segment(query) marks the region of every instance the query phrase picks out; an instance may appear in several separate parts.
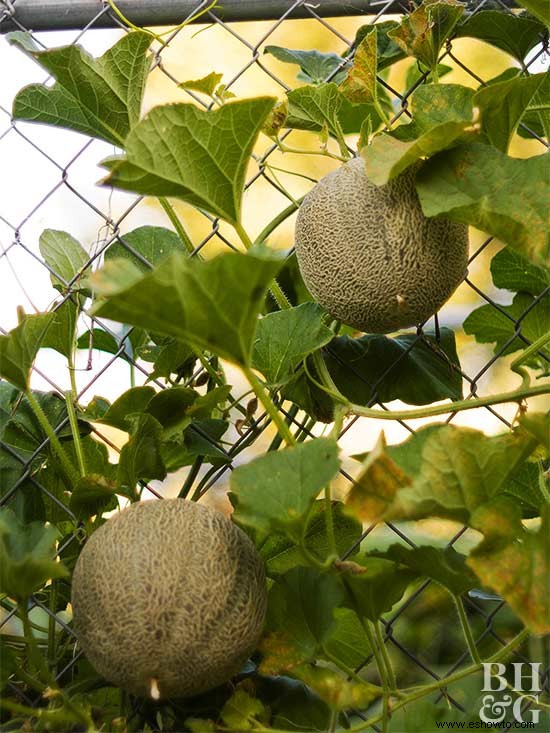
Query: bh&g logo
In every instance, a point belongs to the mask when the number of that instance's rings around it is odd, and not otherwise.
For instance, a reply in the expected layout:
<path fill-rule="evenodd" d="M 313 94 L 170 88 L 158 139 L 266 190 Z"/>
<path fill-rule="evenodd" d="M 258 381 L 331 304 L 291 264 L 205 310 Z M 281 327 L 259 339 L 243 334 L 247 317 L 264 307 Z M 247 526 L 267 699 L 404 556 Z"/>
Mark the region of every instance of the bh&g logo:
<path fill-rule="evenodd" d="M 513 663 L 514 675 L 513 689 L 517 692 L 521 692 L 522 696 L 515 699 L 509 694 L 498 696 L 488 694 L 483 697 L 479 715 L 482 722 L 489 723 L 498 723 L 503 721 L 509 707 L 515 720 L 519 722 L 531 722 L 535 724 L 539 722 L 540 710 L 536 709 L 530 709 L 523 714 L 529 713 L 531 721 L 525 721 L 522 715 L 522 705 L 529 701 L 535 705 L 538 703 L 539 695 L 526 693 L 540 693 L 542 689 L 540 685 L 540 671 L 541 663 Z M 483 663 L 484 679 L 483 692 L 501 692 L 507 689 L 507 681 L 504 675 L 506 671 L 505 665 L 500 663 Z"/>

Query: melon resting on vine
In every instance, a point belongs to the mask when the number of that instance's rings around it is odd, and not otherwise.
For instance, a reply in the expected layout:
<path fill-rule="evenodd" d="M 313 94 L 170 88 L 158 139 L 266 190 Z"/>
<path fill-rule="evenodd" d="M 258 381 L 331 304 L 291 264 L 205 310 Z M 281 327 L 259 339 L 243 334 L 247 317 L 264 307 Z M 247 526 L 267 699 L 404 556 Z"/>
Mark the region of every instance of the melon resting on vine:
<path fill-rule="evenodd" d="M 184 499 L 167 499 L 159 501 L 138 502 L 114 516 L 92 534 L 80 555 L 73 575 L 72 598 L 75 629 L 81 646 L 96 670 L 111 682 L 136 695 L 158 698 L 192 696 L 224 683 L 240 670 L 256 646 L 263 625 L 267 599 L 263 564 L 251 541 L 235 524 L 218 512 Z"/>
<path fill-rule="evenodd" d="M 468 256 L 468 230 L 466 225 L 439 218 L 428 218 L 423 214 L 414 184 L 417 164 L 384 185 L 378 187 L 368 179 L 363 158 L 355 158 L 321 179 L 305 198 L 298 213 L 296 228 L 296 254 L 304 281 L 314 298 L 334 317 L 357 330 L 374 333 L 387 333 L 422 323 L 435 313 L 449 298 L 465 276 Z"/>

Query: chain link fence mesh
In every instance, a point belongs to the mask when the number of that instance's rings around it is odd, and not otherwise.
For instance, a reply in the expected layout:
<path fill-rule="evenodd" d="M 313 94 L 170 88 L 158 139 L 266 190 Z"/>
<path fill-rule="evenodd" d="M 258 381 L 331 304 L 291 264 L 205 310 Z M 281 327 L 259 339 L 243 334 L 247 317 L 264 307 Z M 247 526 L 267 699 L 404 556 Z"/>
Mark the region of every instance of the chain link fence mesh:
<path fill-rule="evenodd" d="M 100 175 L 94 163 L 112 152 L 106 144 L 75 134 L 12 121 L 11 104 L 17 90 L 30 81 L 45 81 L 43 72 L 0 37 L 0 279 L 1 287 L 0 334 L 16 325 L 15 305 L 22 304 L 27 312 L 61 307 L 64 301 L 52 288 L 49 275 L 56 275 L 40 257 L 37 237 L 46 226 L 70 230 L 89 247 L 89 265 L 98 266 L 105 251 L 117 241 L 143 260 L 124 238 L 124 233 L 143 222 L 169 226 L 161 210 L 142 197 L 107 191 L 92 184 Z M 200 33 L 211 38 L 212 59 L 202 50 L 191 66 L 187 63 L 188 78 L 199 78 L 212 69 L 223 70 L 226 87 L 242 97 L 254 93 L 283 94 L 289 87 L 277 62 L 262 53 L 271 42 L 301 48 L 313 47 L 342 53 L 351 47 L 355 30 L 364 23 L 374 24 L 390 12 L 410 12 L 407 2 L 335 3 L 289 2 L 255 3 L 246 1 L 228 4 L 228 16 L 238 4 L 238 20 L 272 18 L 255 23 L 227 22 L 223 12 L 209 10 L 201 19 Z M 443 604 L 433 583 L 427 580 L 407 596 L 384 622 L 386 644 L 393 660 L 405 669 L 412 685 L 451 675 L 468 659 L 468 650 L 452 648 L 442 655 L 448 628 L 456 626 L 454 607 Z M 475 401 L 479 389 L 491 393 L 493 380 L 502 378 L 497 362 L 515 338 L 531 345 L 523 325 L 529 310 L 514 319 L 503 309 L 486 277 L 489 254 L 497 251 L 491 238 L 473 238 L 469 276 L 461 287 L 459 300 L 446 307 L 443 323 L 459 329 L 465 315 L 478 303 L 486 303 L 513 322 L 514 333 L 495 355 L 476 343 L 466 342 L 463 377 L 469 397 Z M 29 31 L 40 48 L 78 42 L 97 56 L 127 29 L 107 3 L 83 3 L 98 9 L 81 31 L 53 32 L 66 25 L 61 8 L 72 3 L 43 4 L 41 16 L 34 12 L 39 33 L 23 22 L 32 3 L 0 0 L 0 29 Z M 96 393 L 112 398 L 132 384 L 143 384 L 149 377 L 151 364 L 132 355 L 131 329 L 121 331 L 97 318 L 83 317 L 82 329 L 99 328 L 117 340 L 117 353 L 103 354 L 91 347 L 81 350 L 75 372 L 79 400 L 85 405 Z M 266 414 L 258 414 L 240 426 L 229 449 L 215 443 L 227 453 L 228 462 L 220 468 L 187 469 L 172 486 L 178 488 L 187 481 L 197 497 L 222 486 L 234 464 L 248 458 L 269 440 L 270 420 Z M 154 94 L 145 99 L 147 104 L 191 97 L 195 103 L 208 107 L 200 95 L 179 89 L 178 55 L 186 52 L 183 41 L 197 32 L 197 26 L 176 30 L 154 45 L 151 78 Z M 272 212 L 294 203 L 272 160 L 280 161 L 276 146 L 263 139 L 254 154 L 255 165 L 246 183 L 245 209 L 258 208 Z M 485 656 L 505 644 L 499 621 L 512 615 L 503 602 L 473 593 L 463 599 L 476 635 L 475 641 Z M 42 492 L 77 529 L 58 546 L 61 554 L 83 539 L 71 508 L 33 477 L 34 460 L 40 449 L 25 460 L 6 443 L 0 443 L 0 450 L 20 461 L 24 470 L 15 484 L 0 487 L 0 506 L 16 503 L 19 491 Z M 236 247 L 229 229 L 215 217 L 195 212 L 192 231 L 196 245 L 193 254 L 210 254 Z M 33 386 L 63 396 L 68 386 L 60 363 L 51 353 L 41 352 L 34 368 Z M 58 681 L 68 680 L 81 657 L 71 626 L 51 611 L 38 594 L 30 600 L 58 625 L 60 634 L 71 653 L 66 664 L 56 672 Z M 340 439 L 346 449 L 363 443 L 380 430 L 372 421 L 357 417 L 346 421 Z M 477 84 L 484 83 L 461 43 L 449 40 L 442 57 Z M 513 414 L 503 408 L 484 407 L 470 413 L 470 423 L 493 430 L 509 428 Z M 301 437 L 320 434 L 314 421 L 295 408 L 279 403 L 280 411 Z M 414 548 L 416 541 L 410 526 L 392 525 L 366 527 L 360 541 L 386 533 Z M 408 100 L 418 84 L 400 89 L 380 78 L 392 98 L 395 120 L 408 113 Z M 437 531 L 438 542 L 458 548 L 469 541 L 470 529 L 444 528 Z M 417 640 L 403 621 L 412 618 L 412 625 L 429 616 L 432 603 L 437 608 L 428 639 Z M 538 68 L 548 53 L 543 41 L 526 60 L 526 68 Z M 167 493 L 166 485 L 154 482 L 142 486 L 142 498 L 161 497 Z M 507 3 L 479 1 L 468 5 L 470 14 L 490 7 L 513 13 Z M 17 610 L 4 598 L 0 626 L 5 634 Z M 93 432 L 115 452 L 121 449 L 116 437 L 96 425 Z M 296 197 L 325 172 L 320 164 L 303 173 L 306 187 L 295 191 Z M 11 681 L 9 690 L 29 706 L 39 703 Z M 392 442 L 412 433 L 418 425 L 401 422 Z M 206 9 L 209 2 L 188 3 L 188 18 Z M 246 397 L 233 409 L 234 421 L 248 413 Z M 535 154 L 549 145 L 533 133 L 531 145 Z M 278 244 L 287 248 L 291 243 L 291 229 L 284 227 Z M 377 384 L 370 387 L 371 404 L 386 408 L 377 398 Z M 345 467 L 342 471 L 342 490 L 354 479 Z M 464 702 L 447 695 L 448 703 L 464 711 Z M 373 660 L 368 656 L 356 671 L 368 669 Z M 548 691 L 549 669 L 542 671 L 542 682 Z M 205 369 L 201 364 L 188 381 L 195 381 Z M 162 390 L 166 384 L 154 377 L 150 383 Z M 329 16 L 336 15 L 358 13 L 344 21 Z M 68 417 L 55 427 L 58 434 L 67 426 Z M 154 2 L 147 21 L 155 26 Z M 429 344 L 419 326 L 416 339 Z M 529 661 L 518 653 L 514 661 Z M 446 421 L 457 420 L 451 411 Z"/>

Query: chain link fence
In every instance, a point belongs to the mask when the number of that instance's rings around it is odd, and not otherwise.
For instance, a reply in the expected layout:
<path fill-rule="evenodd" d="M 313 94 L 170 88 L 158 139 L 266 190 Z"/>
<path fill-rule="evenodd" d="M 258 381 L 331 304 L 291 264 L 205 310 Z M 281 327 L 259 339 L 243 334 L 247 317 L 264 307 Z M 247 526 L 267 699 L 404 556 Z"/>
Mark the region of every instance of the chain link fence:
<path fill-rule="evenodd" d="M 106 249 L 118 242 L 143 259 L 123 237 L 138 222 L 150 221 L 166 226 L 161 209 L 154 209 L 146 199 L 94 187 L 89 181 L 98 178 L 93 161 L 101 159 L 106 144 L 71 134 L 11 120 L 11 104 L 16 91 L 30 81 L 44 81 L 44 74 L 0 36 L 0 276 L 1 288 L 0 333 L 5 333 L 16 324 L 15 306 L 22 303 L 27 313 L 64 303 L 50 285 L 51 271 L 39 255 L 38 236 L 45 227 L 77 229 L 89 247 L 89 264 L 97 267 Z M 342 54 L 352 46 L 354 29 L 393 13 L 409 13 L 409 3 L 381 0 L 370 2 L 247 2 L 223 2 L 223 9 L 210 9 L 200 18 L 202 34 L 227 39 L 222 58 L 197 58 L 195 79 L 220 65 L 228 89 L 242 95 L 252 77 L 254 92 L 283 93 L 290 87 L 280 74 L 281 66 L 262 53 L 269 43 L 310 48 L 309 36 L 316 31 L 324 49 Z M 467 660 L 468 650 L 453 647 L 443 652 L 448 628 L 455 626 L 454 607 L 438 604 L 435 618 L 429 614 L 437 594 L 432 581 L 426 581 L 404 599 L 391 617 L 385 619 L 385 642 L 393 659 L 407 667 L 411 683 L 450 675 Z M 40 48 L 79 42 L 96 55 L 127 29 L 107 2 L 31 2 L 0 0 L 0 31 L 28 30 Z M 474 240 L 469 276 L 461 287 L 462 298 L 447 307 L 441 322 L 459 328 L 466 314 L 479 303 L 486 303 L 513 323 L 513 335 L 495 354 L 466 340 L 462 375 L 470 398 L 475 400 L 479 389 L 490 393 L 493 378 L 499 378 L 497 361 L 516 337 L 531 345 L 523 325 L 529 309 L 514 319 L 499 303 L 497 293 L 479 273 L 487 270 L 488 254 L 496 251 L 491 238 Z M 118 350 L 110 355 L 82 348 L 76 370 L 79 399 L 84 405 L 97 393 L 113 397 L 132 384 L 143 384 L 149 378 L 150 364 L 133 356 L 130 330 L 120 331 L 100 319 L 84 317 L 82 327 L 101 329 L 117 340 Z M 227 454 L 228 462 L 218 468 L 188 469 L 177 481 L 193 486 L 197 497 L 221 485 L 235 464 L 249 458 L 269 433 L 270 418 L 264 413 L 242 424 Z M 33 477 L 34 460 L 42 446 L 25 461 L 8 444 L 0 443 L 0 451 L 20 461 L 23 469 L 17 483 L 0 486 L 0 505 L 12 505 L 21 491 L 41 492 L 76 529 L 59 547 L 60 554 L 82 540 L 73 511 Z M 485 654 L 505 644 L 501 631 L 501 618 L 510 623 L 510 612 L 502 601 L 471 592 L 464 600 L 479 646 Z M 154 60 L 151 72 L 161 102 L 175 93 L 180 101 L 188 94 L 195 103 L 209 107 L 197 93 L 181 90 L 172 50 L 198 29 L 186 27 L 164 37 L 163 43 L 153 43 Z M 256 169 L 246 183 L 245 209 L 267 196 L 270 207 L 284 208 L 293 202 L 269 163 L 277 148 L 264 138 L 262 149 L 255 152 Z M 122 12 L 139 25 L 178 23 L 207 9 L 209 2 L 119 2 Z M 225 228 L 217 219 L 202 213 L 194 224 L 195 254 L 235 247 Z M 41 352 L 34 369 L 33 386 L 63 396 L 67 385 L 55 358 Z M 81 658 L 71 626 L 51 611 L 37 594 L 31 602 L 53 620 L 72 652 L 66 665 L 58 671 L 57 680 L 68 679 Z M 346 449 L 372 441 L 373 421 L 355 417 L 346 422 L 340 439 Z M 513 414 L 502 408 L 485 407 L 470 413 L 470 424 L 488 426 L 490 431 L 509 428 Z M 449 41 L 442 57 L 478 84 L 483 83 L 460 43 Z M 360 541 L 386 533 L 415 548 L 415 537 L 409 526 L 366 527 Z M 407 114 L 408 100 L 419 82 L 408 88 L 395 89 L 390 81 L 380 79 L 393 101 L 394 119 Z M 280 405 L 284 417 L 304 436 L 318 434 L 315 422 L 296 409 Z M 469 529 L 441 529 L 438 540 L 450 547 L 468 543 Z M 527 68 L 539 68 L 548 50 L 542 41 L 525 62 Z M 431 618 L 431 639 L 415 640 L 413 630 L 423 617 Z M 512 13 L 507 3 L 479 1 L 468 5 L 468 13 L 491 7 Z M 155 481 L 142 487 L 142 498 L 163 497 L 166 487 Z M 18 684 L 9 682 L 10 691 L 26 705 L 38 704 Z M 5 632 L 17 610 L 5 599 L 0 625 Z M 96 436 L 116 452 L 120 449 L 112 435 L 95 425 Z M 377 398 L 377 386 L 398 363 L 394 363 L 376 384 L 368 384 L 372 397 L 370 404 L 385 407 Z M 400 422 L 393 442 L 413 432 L 417 425 Z M 248 413 L 245 399 L 233 409 L 235 421 Z M 541 153 L 548 144 L 533 132 L 531 145 L 538 145 Z M 292 26 L 292 38 L 285 44 L 287 30 L 298 17 L 304 27 Z M 464 701 L 448 696 L 448 703 L 464 711 Z M 342 486 L 354 480 L 346 468 L 342 469 Z M 290 230 L 284 229 L 282 245 L 291 246 Z M 199 379 L 205 368 L 199 365 L 188 382 Z M 549 669 L 542 672 L 543 685 L 549 690 Z M 356 671 L 367 669 L 373 660 L 368 656 Z M 162 390 L 166 384 L 154 377 L 150 382 Z M 68 417 L 55 428 L 59 434 L 66 428 Z M 308 186 L 324 172 L 309 176 Z M 514 661 L 528 661 L 518 653 Z M 416 340 L 425 338 L 419 327 Z M 255 25 L 237 21 L 263 21 Z M 451 411 L 446 421 L 457 418 Z M 69 28 L 64 34 L 51 32 Z"/>

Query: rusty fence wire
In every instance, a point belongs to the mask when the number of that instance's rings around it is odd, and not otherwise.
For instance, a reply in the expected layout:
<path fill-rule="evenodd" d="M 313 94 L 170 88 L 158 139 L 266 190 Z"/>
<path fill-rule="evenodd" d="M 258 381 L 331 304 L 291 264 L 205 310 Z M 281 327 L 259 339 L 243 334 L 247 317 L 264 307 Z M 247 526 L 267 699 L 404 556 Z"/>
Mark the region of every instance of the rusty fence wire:
<path fill-rule="evenodd" d="M 28 81 L 45 81 L 44 73 L 0 37 L 0 333 L 5 333 L 15 325 L 15 305 L 22 303 L 28 313 L 62 303 L 50 284 L 48 265 L 40 258 L 37 238 L 46 225 L 70 230 L 59 211 L 96 233 L 88 264 L 99 265 L 104 252 L 116 241 L 133 251 L 123 236 L 138 207 L 146 205 L 142 196 L 114 195 L 91 184 L 100 174 L 94 166 L 106 144 L 72 133 L 50 132 L 46 127 L 13 121 L 11 114 L 12 97 Z M 228 17 L 234 11 L 232 23 L 219 12 L 208 11 L 201 21 L 223 30 L 246 54 L 246 63 L 232 66 L 232 60 L 214 58 L 209 68 L 197 67 L 195 79 L 222 65 L 229 91 L 254 70 L 279 86 L 282 95 L 289 87 L 273 70 L 263 52 L 275 33 L 284 40 L 285 27 L 293 17 L 307 18 L 322 27 L 326 45 L 341 55 L 354 41 L 343 34 L 333 16 L 355 14 L 356 26 L 377 22 L 384 14 L 410 11 L 410 3 L 381 0 L 370 2 L 315 3 L 302 1 L 261 3 L 244 1 L 226 4 Z M 128 32 L 107 2 L 79 3 L 97 11 L 79 31 L 54 32 L 68 26 L 59 4 L 35 3 L 35 16 L 29 15 L 33 3 L 0 0 L 0 29 L 29 31 L 40 48 L 76 42 L 101 53 L 113 41 L 113 34 Z M 90 351 L 78 365 L 78 398 L 85 405 L 99 389 L 114 384 L 120 393 L 134 383 L 144 383 L 152 366 L 132 354 L 129 331 L 114 331 L 112 325 L 85 317 L 82 326 L 103 329 L 118 341 L 118 353 L 98 356 Z M 429 646 L 424 650 L 399 634 L 403 618 L 421 613 L 422 604 L 433 583 L 427 580 L 402 602 L 392 616 L 384 620 L 386 645 L 409 669 L 412 678 L 421 681 L 449 676 L 469 658 L 465 646 L 444 669 L 433 661 Z M 522 327 L 528 310 L 515 320 L 495 301 L 495 292 L 467 277 L 464 287 L 475 290 L 475 303 L 449 317 L 444 323 L 459 328 L 465 315 L 478 303 L 486 303 L 513 322 L 514 334 L 494 356 L 482 347 L 468 360 L 468 371 L 460 371 L 470 397 L 475 400 L 480 382 L 486 388 L 491 369 L 515 337 L 527 345 L 531 344 Z M 202 495 L 220 482 L 263 434 L 271 422 L 267 414 L 259 414 L 240 430 L 227 453 L 229 461 L 220 468 L 204 469 L 195 479 Z M 502 601 L 473 593 L 463 599 L 476 630 L 476 644 L 489 648 L 506 644 L 499 630 L 499 617 L 510 612 Z M 0 450 L 22 462 L 25 470 L 15 485 L 0 486 L 0 506 L 13 503 L 21 486 L 31 484 L 36 492 L 42 492 L 76 525 L 76 518 L 69 508 L 31 475 L 33 456 L 25 462 L 9 445 L 0 442 Z M 277 147 L 266 140 L 254 172 L 245 185 L 249 195 L 261 183 L 276 190 L 284 207 L 292 202 L 267 163 Z M 164 88 L 175 87 L 184 80 L 175 76 L 165 57 L 182 30 L 175 30 L 160 43 L 154 42 L 152 73 L 162 74 Z M 34 369 L 34 386 L 64 396 L 64 386 L 55 361 L 44 361 L 40 354 Z M 234 246 L 217 219 L 202 212 L 204 235 L 194 249 L 194 255 L 213 244 L 217 249 Z M 314 435 L 315 423 L 296 409 L 279 405 L 282 414 L 305 435 Z M 52 617 L 75 651 L 68 665 L 57 674 L 63 680 L 81 657 L 71 627 L 57 615 Z M 398 91 L 381 79 L 393 102 L 395 119 L 408 114 L 407 105 L 414 88 Z M 473 77 L 477 84 L 484 82 L 450 41 L 442 55 Z M 432 636 L 444 644 L 446 627 L 455 625 L 454 608 L 448 607 L 439 616 Z M 342 441 L 366 429 L 364 417 L 347 420 L 342 432 Z M 509 3 L 480 1 L 468 4 L 468 13 L 491 7 L 510 13 Z M 412 547 L 416 546 L 406 527 L 390 524 L 384 529 Z M 470 266 L 491 251 L 492 238 L 487 238 L 471 252 Z M 238 21 L 264 19 L 253 41 Z M 447 545 L 460 547 L 470 531 L 466 527 L 444 539 Z M 484 407 L 503 429 L 510 427 L 510 419 L 497 408 Z M 5 628 L 17 611 L 4 601 L 0 626 Z M 27 705 L 38 704 L 15 683 L 9 683 L 12 691 Z M 180 3 L 191 16 L 208 7 L 208 2 Z M 540 63 L 547 50 L 542 44 L 529 56 L 527 66 Z M 158 484 L 143 485 L 143 494 L 161 497 L 162 489 Z M 78 529 L 59 547 L 59 553 L 81 539 Z M 94 427 L 97 436 L 115 451 L 119 449 L 108 435 Z M 54 615 L 38 596 L 30 600 L 50 616 Z M 178 90 L 180 95 L 188 94 L 198 104 L 209 107 L 196 93 Z M 370 384 L 373 405 L 384 407 L 377 398 L 377 384 Z M 449 696 L 449 703 L 464 711 L 463 703 Z M 22 20 L 35 17 L 38 32 Z M 403 434 L 415 432 L 413 426 L 402 422 Z M 287 44 L 309 49 L 306 32 L 300 44 Z M 533 133 L 541 152 L 548 144 Z M 374 526 L 365 529 L 361 541 L 378 529 Z M 352 476 L 343 468 L 341 480 L 352 482 Z M 111 34 L 98 45 L 94 34 Z M 544 685 L 548 688 L 549 669 L 542 671 Z M 153 377 L 152 382 L 160 390 L 167 385 Z M 358 668 L 365 669 L 373 660 L 368 656 Z M 69 418 L 55 427 L 58 433 L 64 429 Z M 204 370 L 200 365 L 191 378 L 196 379 Z M 25 78 L 19 79 L 12 69 L 21 69 Z M 423 339 L 423 330 L 418 328 L 417 339 Z M 154 9 L 148 17 L 155 24 Z M 518 654 L 515 661 L 526 661 Z"/>

